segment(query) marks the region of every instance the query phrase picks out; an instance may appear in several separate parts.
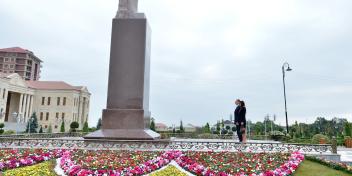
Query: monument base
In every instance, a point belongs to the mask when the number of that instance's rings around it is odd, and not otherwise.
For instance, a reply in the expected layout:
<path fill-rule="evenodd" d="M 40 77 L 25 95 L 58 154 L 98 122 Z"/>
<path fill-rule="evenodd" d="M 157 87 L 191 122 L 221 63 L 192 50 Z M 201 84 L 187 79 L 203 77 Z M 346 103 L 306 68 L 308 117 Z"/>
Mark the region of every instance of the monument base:
<path fill-rule="evenodd" d="M 149 129 L 102 129 L 97 131 L 95 131 L 83 137 L 86 139 L 100 139 L 119 140 L 151 140 L 160 139 L 160 135 L 157 133 Z"/>

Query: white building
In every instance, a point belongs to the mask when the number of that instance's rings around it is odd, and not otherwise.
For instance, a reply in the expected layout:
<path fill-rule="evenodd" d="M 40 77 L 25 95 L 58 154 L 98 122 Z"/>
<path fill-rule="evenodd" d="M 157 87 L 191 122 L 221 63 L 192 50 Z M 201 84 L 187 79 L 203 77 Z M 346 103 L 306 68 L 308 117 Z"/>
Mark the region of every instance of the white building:
<path fill-rule="evenodd" d="M 76 121 L 79 123 L 79 129 L 82 129 L 84 122 L 89 120 L 89 106 L 90 94 L 85 86 L 73 86 L 61 81 L 26 81 L 16 73 L 8 74 L 0 73 L 0 123 L 5 123 L 5 129 L 24 131 L 27 122 L 30 116 L 34 113 L 36 113 L 38 119 L 38 123 L 43 129 L 45 132 L 51 125 L 53 132 L 59 132 L 61 123 L 64 121 L 66 131 L 68 131 L 71 122 Z M 16 119 L 13 114 L 18 114 Z"/>

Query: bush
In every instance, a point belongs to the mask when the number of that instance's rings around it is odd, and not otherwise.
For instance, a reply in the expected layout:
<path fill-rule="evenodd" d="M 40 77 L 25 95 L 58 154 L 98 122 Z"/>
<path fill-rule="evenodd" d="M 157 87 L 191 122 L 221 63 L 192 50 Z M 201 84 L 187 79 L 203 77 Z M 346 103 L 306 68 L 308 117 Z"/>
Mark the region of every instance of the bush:
<path fill-rule="evenodd" d="M 79 123 L 77 122 L 73 122 L 70 124 L 71 132 L 76 132 L 76 129 L 79 128 Z"/>
<path fill-rule="evenodd" d="M 0 129 L 0 135 L 4 133 L 4 130 L 2 129 Z"/>
<path fill-rule="evenodd" d="M 88 123 L 89 122 L 85 121 L 82 131 L 85 132 L 89 132 L 89 128 Z"/>
<path fill-rule="evenodd" d="M 311 142 L 313 143 L 311 144 L 324 144 L 329 143 L 329 138 L 326 136 L 322 134 L 318 134 L 314 135 Z"/>
<path fill-rule="evenodd" d="M 6 135 L 15 134 L 16 132 L 12 130 L 7 130 L 9 131 L 4 131 L 4 133 L 2 134 Z"/>
<path fill-rule="evenodd" d="M 169 134 L 165 133 L 160 133 L 160 138 L 162 139 L 166 139 L 170 138 Z"/>
<path fill-rule="evenodd" d="M 237 131 L 237 130 L 236 126 L 233 126 L 232 129 L 233 132 Z"/>
<path fill-rule="evenodd" d="M 275 141 L 280 141 L 285 139 L 285 134 L 279 131 L 273 131 L 271 132 L 270 133 L 270 138 L 274 140 Z"/>
<path fill-rule="evenodd" d="M 203 139 L 211 139 L 216 137 L 218 135 L 215 135 L 207 133 L 202 133 L 204 134 L 200 134 L 199 133 L 198 138 Z"/>
<path fill-rule="evenodd" d="M 233 135 L 234 134 L 233 131 L 229 131 L 228 134 L 229 135 Z"/>

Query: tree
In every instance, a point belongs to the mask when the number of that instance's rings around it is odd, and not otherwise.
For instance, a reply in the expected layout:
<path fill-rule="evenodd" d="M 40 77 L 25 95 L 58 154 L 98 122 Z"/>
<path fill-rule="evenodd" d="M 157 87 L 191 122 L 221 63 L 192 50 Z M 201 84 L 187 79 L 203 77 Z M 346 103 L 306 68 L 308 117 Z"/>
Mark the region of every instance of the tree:
<path fill-rule="evenodd" d="M 65 131 L 65 125 L 64 121 L 61 123 L 60 132 L 64 133 Z"/>
<path fill-rule="evenodd" d="M 37 133 L 38 123 L 36 113 L 34 112 L 30 118 L 30 119 L 27 124 L 26 127 L 26 132 L 28 132 L 29 131 L 31 133 Z M 30 131 L 29 130 L 30 127 Z"/>
<path fill-rule="evenodd" d="M 101 127 L 102 125 L 102 120 L 103 119 L 99 118 L 97 123 L 97 127 L 96 127 L 98 131 Z"/>
<path fill-rule="evenodd" d="M 180 124 L 180 132 L 183 133 L 184 131 L 183 123 L 181 119 Z"/>
<path fill-rule="evenodd" d="M 82 131 L 85 132 L 89 132 L 89 128 L 87 120 L 86 120 L 83 127 Z"/>
<path fill-rule="evenodd" d="M 206 133 L 210 133 L 211 132 L 209 123 L 205 123 L 207 124 L 203 127 L 203 132 Z"/>
<path fill-rule="evenodd" d="M 43 129 L 41 125 L 40 128 L 39 133 L 43 133 Z"/>
<path fill-rule="evenodd" d="M 151 130 L 156 131 L 155 123 L 154 118 L 151 118 L 150 129 Z"/>
<path fill-rule="evenodd" d="M 71 132 L 76 132 L 76 129 L 79 128 L 79 123 L 75 121 L 71 123 L 70 126 Z"/>
<path fill-rule="evenodd" d="M 351 127 L 350 123 L 346 122 L 345 125 L 344 129 L 345 133 L 345 136 L 350 136 L 351 138 Z"/>
<path fill-rule="evenodd" d="M 216 125 L 216 129 L 217 133 L 219 133 L 221 128 L 220 127 L 220 122 L 218 121 Z"/>
<path fill-rule="evenodd" d="M 47 133 L 52 133 L 52 125 L 50 123 L 47 131 Z"/>
<path fill-rule="evenodd" d="M 5 127 L 4 123 L 0 123 L 0 134 L 3 134 L 4 133 L 4 129 L 3 128 Z"/>

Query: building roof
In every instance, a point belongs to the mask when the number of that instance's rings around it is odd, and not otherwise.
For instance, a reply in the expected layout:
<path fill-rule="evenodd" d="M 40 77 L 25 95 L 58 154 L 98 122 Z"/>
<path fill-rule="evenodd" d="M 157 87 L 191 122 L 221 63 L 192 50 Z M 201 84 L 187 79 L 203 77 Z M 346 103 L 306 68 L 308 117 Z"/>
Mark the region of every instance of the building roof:
<path fill-rule="evenodd" d="M 0 49 L 0 52 L 7 52 L 22 53 L 32 53 L 32 52 L 26 49 L 25 49 L 18 47 L 12 47 L 10 48 L 4 48 Z"/>
<path fill-rule="evenodd" d="M 61 81 L 26 81 L 28 87 L 35 89 L 48 90 L 81 90 L 82 88 L 82 86 L 73 86 L 65 82 Z"/>
<path fill-rule="evenodd" d="M 235 123 L 229 120 L 225 120 L 224 123 L 225 124 L 232 124 Z"/>
<path fill-rule="evenodd" d="M 16 73 L 6 73 L 0 72 L 0 78 L 9 78 L 7 77 L 13 74 L 18 74 Z"/>
<path fill-rule="evenodd" d="M 37 59 L 41 62 L 42 62 L 42 60 L 35 56 L 33 52 L 29 50 L 21 48 L 22 47 L 11 47 L 9 48 L 4 48 L 0 49 L 0 52 L 4 52 L 17 53 L 29 54 L 36 58 Z"/>
<path fill-rule="evenodd" d="M 166 125 L 162 123 L 156 123 L 155 126 L 159 128 L 167 128 L 167 125 Z"/>

